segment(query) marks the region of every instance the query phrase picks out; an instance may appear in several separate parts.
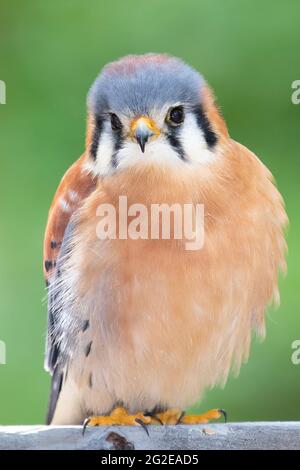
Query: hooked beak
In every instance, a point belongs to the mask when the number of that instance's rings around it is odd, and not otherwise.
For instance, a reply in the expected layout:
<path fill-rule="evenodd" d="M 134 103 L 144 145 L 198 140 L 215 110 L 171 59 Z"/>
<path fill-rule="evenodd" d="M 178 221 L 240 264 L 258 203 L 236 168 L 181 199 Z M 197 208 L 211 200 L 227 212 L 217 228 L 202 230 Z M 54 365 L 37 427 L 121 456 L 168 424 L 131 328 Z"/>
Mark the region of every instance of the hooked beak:
<path fill-rule="evenodd" d="M 160 131 L 157 128 L 153 120 L 147 117 L 142 116 L 135 120 L 133 122 L 131 127 L 132 135 L 138 143 L 143 153 L 145 152 L 145 146 L 149 138 L 155 135 L 159 135 Z"/>

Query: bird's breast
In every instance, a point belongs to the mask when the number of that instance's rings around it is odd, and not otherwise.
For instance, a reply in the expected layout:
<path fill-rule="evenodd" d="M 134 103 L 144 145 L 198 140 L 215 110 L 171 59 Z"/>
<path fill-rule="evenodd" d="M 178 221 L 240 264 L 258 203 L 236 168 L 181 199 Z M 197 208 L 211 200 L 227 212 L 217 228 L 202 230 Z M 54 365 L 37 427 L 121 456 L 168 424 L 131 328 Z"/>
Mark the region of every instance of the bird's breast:
<path fill-rule="evenodd" d="M 75 353 L 79 381 L 89 384 L 92 373 L 93 390 L 99 390 L 104 384 L 109 394 L 126 403 L 132 400 L 146 406 L 144 400 L 154 406 L 161 401 L 171 406 L 190 406 L 206 387 L 225 381 L 233 360 L 237 369 L 249 353 L 252 327 L 264 332 L 264 308 L 276 292 L 278 268 L 284 264 L 284 238 L 282 228 L 286 219 L 280 198 L 263 167 L 251 156 L 244 157 L 240 170 L 234 167 L 238 157 L 232 156 L 233 162 L 229 162 L 226 170 L 210 171 L 206 179 L 198 173 L 174 174 L 153 171 L 121 175 L 98 187 L 86 201 L 78 219 L 77 231 L 67 269 L 68 295 L 73 296 L 76 313 L 80 315 L 82 322 L 89 322 L 89 328 L 77 335 Z M 97 229 L 99 204 L 107 203 L 116 207 L 120 193 L 128 198 L 128 204 L 141 203 L 147 208 L 154 203 L 204 203 L 204 243 L 198 251 L 185 250 L 184 240 L 119 237 L 101 238 Z M 248 176 L 241 186 L 242 169 Z"/>

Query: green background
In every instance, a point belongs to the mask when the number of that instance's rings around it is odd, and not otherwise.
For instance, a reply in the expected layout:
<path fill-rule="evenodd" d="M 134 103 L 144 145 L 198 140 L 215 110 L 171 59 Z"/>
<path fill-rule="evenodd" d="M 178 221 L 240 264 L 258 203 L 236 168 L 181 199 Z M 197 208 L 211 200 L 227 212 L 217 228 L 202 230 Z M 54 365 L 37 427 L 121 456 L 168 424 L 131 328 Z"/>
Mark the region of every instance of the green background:
<path fill-rule="evenodd" d="M 87 90 L 104 63 L 130 53 L 167 52 L 183 58 L 201 71 L 214 89 L 232 136 L 255 152 L 271 169 L 284 196 L 291 222 L 289 233 L 288 277 L 281 281 L 282 302 L 279 311 L 268 311 L 268 338 L 260 345 L 255 339 L 249 363 L 242 368 L 238 379 L 230 378 L 224 390 L 208 391 L 200 409 L 205 411 L 211 407 L 222 407 L 228 411 L 230 420 L 300 420 L 300 367 L 291 363 L 291 342 L 300 337 L 299 300 L 300 247 L 299 238 L 299 170 L 300 166 L 299 143 L 300 106 L 291 104 L 291 83 L 300 77 L 299 1 L 178 0 L 50 1 L 32 1 L 0 0 L 0 78 L 7 84 L 7 105 L 0 105 L 0 201 L 1 207 L 0 256 L 0 338 L 7 343 L 7 365 L 0 365 L 0 423 L 44 423 L 50 377 L 43 370 L 46 309 L 41 300 L 45 294 L 42 272 L 42 242 L 49 204 L 60 179 L 66 169 L 81 153 L 84 147 L 86 107 L 85 102 Z"/>

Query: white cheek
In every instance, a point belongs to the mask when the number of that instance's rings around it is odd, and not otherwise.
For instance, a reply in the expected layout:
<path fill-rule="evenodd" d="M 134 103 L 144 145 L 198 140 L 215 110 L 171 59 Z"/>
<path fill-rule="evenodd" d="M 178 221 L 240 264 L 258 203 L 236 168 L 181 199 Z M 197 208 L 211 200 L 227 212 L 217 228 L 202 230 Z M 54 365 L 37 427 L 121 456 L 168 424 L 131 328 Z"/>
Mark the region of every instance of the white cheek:
<path fill-rule="evenodd" d="M 161 137 L 156 140 L 148 142 L 146 145 L 144 154 L 141 150 L 138 144 L 134 142 L 127 142 L 117 155 L 117 165 L 119 169 L 124 168 L 138 164 L 149 163 L 168 164 L 173 166 L 176 165 L 183 165 L 184 163 L 180 158 L 175 150 L 173 150 L 169 143 L 165 139 L 164 137 Z"/>
<path fill-rule="evenodd" d="M 101 134 L 100 139 L 98 145 L 95 165 L 94 170 L 96 174 L 104 175 L 110 172 L 112 168 L 111 164 L 112 160 L 112 156 L 114 152 L 114 143 L 110 133 L 109 134 L 108 130 L 106 126 Z"/>
<path fill-rule="evenodd" d="M 195 116 L 191 114 L 187 114 L 186 118 L 182 127 L 180 135 L 180 140 L 187 160 L 205 165 L 211 162 L 215 159 L 215 153 L 208 148 L 203 132 L 199 127 L 196 121 Z"/>

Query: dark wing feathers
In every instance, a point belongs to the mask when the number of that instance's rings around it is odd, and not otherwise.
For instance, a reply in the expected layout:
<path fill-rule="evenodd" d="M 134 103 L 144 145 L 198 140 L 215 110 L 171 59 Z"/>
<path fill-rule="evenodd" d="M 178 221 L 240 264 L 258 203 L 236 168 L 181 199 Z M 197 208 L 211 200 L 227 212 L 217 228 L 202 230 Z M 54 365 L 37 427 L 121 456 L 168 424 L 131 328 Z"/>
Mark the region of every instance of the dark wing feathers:
<path fill-rule="evenodd" d="M 47 423 L 51 423 L 63 381 L 62 358 L 62 352 L 59 344 L 55 339 L 59 325 L 59 317 L 61 313 L 59 294 L 59 281 L 60 271 L 68 252 L 69 242 L 72 236 L 73 226 L 72 217 L 80 207 L 87 196 L 94 190 L 96 183 L 96 179 L 89 173 L 85 169 L 85 164 L 88 157 L 84 155 L 71 166 L 65 174 L 55 194 L 49 213 L 44 242 L 44 256 L 43 261 L 44 271 L 48 293 L 48 322 L 46 346 L 45 368 L 52 376 L 51 389 L 48 408 Z M 65 210 L 63 202 L 65 202 L 68 210 Z"/>
<path fill-rule="evenodd" d="M 68 258 L 69 248 L 74 228 L 73 218 L 71 219 L 66 229 L 59 256 L 57 260 L 56 268 L 52 276 L 49 281 L 48 290 L 48 323 L 46 349 L 45 365 L 45 369 L 49 371 L 52 376 L 51 384 L 51 388 L 48 406 L 47 420 L 47 424 L 50 424 L 54 414 L 57 402 L 61 389 L 64 376 L 63 369 L 65 365 L 63 359 L 60 345 L 57 339 L 60 335 L 59 333 L 60 317 L 62 313 L 61 299 L 59 289 L 59 279 L 61 271 L 65 262 Z"/>
<path fill-rule="evenodd" d="M 58 366 L 54 371 L 51 381 L 51 390 L 48 403 L 48 407 L 46 419 L 46 423 L 47 425 L 51 424 L 54 414 L 61 389 L 63 380 L 63 373 L 59 370 Z"/>

